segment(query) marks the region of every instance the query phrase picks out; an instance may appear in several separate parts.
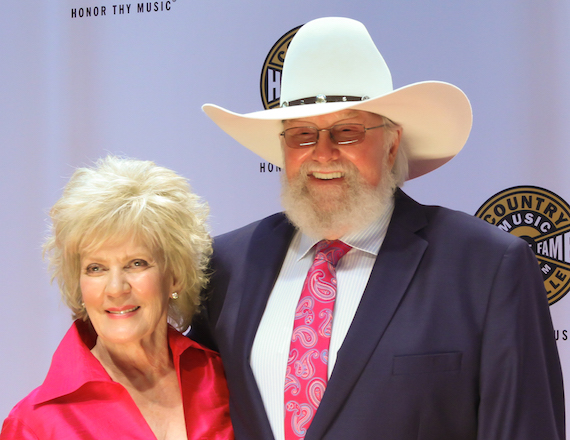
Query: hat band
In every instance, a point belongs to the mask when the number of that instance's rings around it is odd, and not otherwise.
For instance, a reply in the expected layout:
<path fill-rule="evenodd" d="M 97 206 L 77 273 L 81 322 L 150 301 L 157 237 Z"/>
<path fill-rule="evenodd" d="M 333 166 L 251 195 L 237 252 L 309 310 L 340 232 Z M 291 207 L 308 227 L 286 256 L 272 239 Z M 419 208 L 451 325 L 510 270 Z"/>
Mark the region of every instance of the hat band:
<path fill-rule="evenodd" d="M 299 105 L 320 103 L 335 102 L 360 101 L 369 99 L 368 96 L 357 97 L 359 96 L 333 95 L 324 95 L 320 94 L 313 97 L 309 97 L 287 102 L 288 101 L 284 101 L 281 105 L 281 107 L 286 107 Z"/>

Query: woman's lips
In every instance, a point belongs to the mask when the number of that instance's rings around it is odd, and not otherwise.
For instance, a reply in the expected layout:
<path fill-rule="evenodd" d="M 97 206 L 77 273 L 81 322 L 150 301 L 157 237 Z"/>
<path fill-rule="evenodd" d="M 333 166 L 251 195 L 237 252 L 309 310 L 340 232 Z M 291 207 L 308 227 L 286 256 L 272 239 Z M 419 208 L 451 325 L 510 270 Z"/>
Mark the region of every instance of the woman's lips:
<path fill-rule="evenodd" d="M 111 308 L 106 310 L 107 313 L 115 315 L 124 315 L 128 313 L 134 312 L 140 308 L 140 306 L 128 306 L 130 307 L 116 308 Z"/>

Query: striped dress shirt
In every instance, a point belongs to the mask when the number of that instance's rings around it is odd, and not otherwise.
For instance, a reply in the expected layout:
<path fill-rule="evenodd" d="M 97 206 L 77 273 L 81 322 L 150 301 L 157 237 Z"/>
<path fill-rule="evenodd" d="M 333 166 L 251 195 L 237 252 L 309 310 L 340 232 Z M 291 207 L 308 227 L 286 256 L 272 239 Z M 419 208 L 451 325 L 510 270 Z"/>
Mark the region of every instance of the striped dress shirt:
<path fill-rule="evenodd" d="M 296 308 L 306 276 L 313 262 L 315 253 L 314 246 L 318 240 L 313 240 L 298 231 L 293 238 L 275 285 L 271 293 L 253 344 L 250 362 L 276 440 L 284 440 L 284 387 L 286 368 Z M 340 261 L 336 266 L 337 282 L 337 291 L 329 353 L 328 376 L 332 373 L 337 355 L 353 319 L 367 283 L 380 248 L 383 242 L 394 207 L 393 200 L 383 216 L 362 231 L 341 237 L 342 241 L 353 247 Z"/>

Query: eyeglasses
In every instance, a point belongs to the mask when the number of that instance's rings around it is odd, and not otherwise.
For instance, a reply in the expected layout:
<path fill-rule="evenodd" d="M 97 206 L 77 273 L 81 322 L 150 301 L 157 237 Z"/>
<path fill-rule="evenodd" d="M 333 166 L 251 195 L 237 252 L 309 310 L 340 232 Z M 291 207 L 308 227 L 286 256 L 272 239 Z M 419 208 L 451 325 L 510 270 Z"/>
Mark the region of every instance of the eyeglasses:
<path fill-rule="evenodd" d="M 288 147 L 296 149 L 310 147 L 317 144 L 320 131 L 329 131 L 332 142 L 338 145 L 355 145 L 361 143 L 364 139 L 366 131 L 377 128 L 384 127 L 386 124 L 366 128 L 363 124 L 338 124 L 326 129 L 320 129 L 310 126 L 295 127 L 289 128 L 279 134 L 284 137 L 285 142 Z"/>

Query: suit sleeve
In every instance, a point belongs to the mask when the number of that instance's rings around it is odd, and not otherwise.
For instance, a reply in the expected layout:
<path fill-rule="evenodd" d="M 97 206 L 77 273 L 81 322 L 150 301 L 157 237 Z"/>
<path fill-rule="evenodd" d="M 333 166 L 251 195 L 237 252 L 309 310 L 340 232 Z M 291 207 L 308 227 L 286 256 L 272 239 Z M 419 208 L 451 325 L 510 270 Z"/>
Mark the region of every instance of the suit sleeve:
<path fill-rule="evenodd" d="M 210 293 L 202 293 L 205 299 L 199 311 L 193 318 L 188 336 L 195 341 L 215 351 L 218 351 L 218 349 L 209 326 L 209 315 L 208 310 Z"/>
<path fill-rule="evenodd" d="M 488 305 L 483 335 L 480 380 L 480 396 L 478 424 L 478 440 L 556 440 L 565 438 L 564 405 L 562 374 L 545 289 L 535 255 L 525 243 L 517 241 L 508 248 L 496 273 Z"/>
<path fill-rule="evenodd" d="M 227 277 L 222 275 L 223 271 L 218 267 L 216 247 L 214 247 L 214 253 L 210 262 L 209 269 L 211 275 L 209 283 L 206 289 L 201 292 L 201 297 L 202 301 L 198 313 L 193 317 L 190 330 L 187 335 L 195 341 L 219 353 L 218 346 L 214 338 L 213 329 L 215 327 L 219 312 L 221 310 L 227 289 Z"/>

